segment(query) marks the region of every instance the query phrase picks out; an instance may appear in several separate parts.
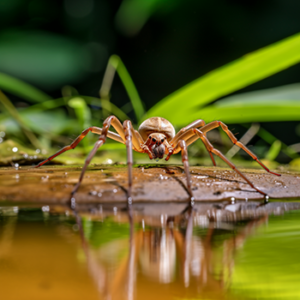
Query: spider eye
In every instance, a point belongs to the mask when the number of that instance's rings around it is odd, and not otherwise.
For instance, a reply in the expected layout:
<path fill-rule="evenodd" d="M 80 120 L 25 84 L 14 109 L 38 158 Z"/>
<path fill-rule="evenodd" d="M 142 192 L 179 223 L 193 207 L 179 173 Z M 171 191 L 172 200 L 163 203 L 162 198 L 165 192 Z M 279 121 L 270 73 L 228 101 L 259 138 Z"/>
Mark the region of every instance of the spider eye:
<path fill-rule="evenodd" d="M 156 142 L 156 139 L 154 138 L 151 139 L 153 140 L 151 141 Z"/>
<path fill-rule="evenodd" d="M 164 139 L 162 139 L 161 142 L 164 142 Z"/>
<path fill-rule="evenodd" d="M 147 138 L 151 139 L 153 137 L 150 136 Z"/>

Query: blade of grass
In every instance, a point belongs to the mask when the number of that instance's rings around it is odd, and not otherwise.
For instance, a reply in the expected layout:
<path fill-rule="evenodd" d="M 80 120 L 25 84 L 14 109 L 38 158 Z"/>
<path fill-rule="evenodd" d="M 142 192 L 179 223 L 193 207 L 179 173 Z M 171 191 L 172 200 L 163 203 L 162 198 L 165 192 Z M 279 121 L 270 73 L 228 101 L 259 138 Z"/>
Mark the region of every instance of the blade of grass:
<path fill-rule="evenodd" d="M 35 103 L 45 101 L 51 99 L 51 97 L 45 93 L 38 89 L 20 80 L 6 74 L 2 73 L 0 73 L 0 88 L 3 90 L 20 97 L 27 100 L 32 103 Z"/>
<path fill-rule="evenodd" d="M 109 99 L 109 91 L 110 91 L 115 72 L 117 72 L 124 86 L 132 105 L 136 117 L 139 122 L 145 113 L 143 105 L 133 81 L 130 75 L 120 57 L 116 55 L 112 55 L 109 60 L 107 67 L 100 90 L 100 98 L 104 99 L 108 101 Z M 106 106 L 108 107 L 109 102 Z"/>
<path fill-rule="evenodd" d="M 265 157 L 265 159 L 272 161 L 274 161 L 278 155 L 281 149 L 282 144 L 281 141 L 277 140 L 273 142 L 271 146 Z"/>
<path fill-rule="evenodd" d="M 88 96 L 78 95 L 78 97 L 83 98 L 86 102 L 87 104 L 107 110 L 110 114 L 114 114 L 116 116 L 122 121 L 127 120 L 125 119 L 130 119 L 128 115 L 127 115 L 115 105 L 112 103 L 107 103 L 106 99 L 105 101 L 104 99 L 101 107 L 99 104 L 99 98 L 92 97 Z M 63 106 L 67 105 L 65 104 L 73 97 L 62 97 L 64 98 L 53 99 L 55 100 L 50 100 L 37 104 L 31 106 L 23 109 L 18 112 L 22 115 L 23 112 L 36 111 L 42 111 L 57 108 Z"/>
<path fill-rule="evenodd" d="M 185 86 L 162 100 L 147 112 L 146 118 L 159 115 L 166 118 L 173 123 L 177 125 L 183 115 L 187 116 L 192 113 L 198 112 L 198 118 L 201 117 L 200 108 L 223 96 L 238 90 L 249 85 L 283 70 L 299 62 L 300 60 L 300 35 L 299 33 L 249 54 L 209 73 Z"/>
<path fill-rule="evenodd" d="M 91 125 L 91 113 L 89 108 L 86 104 L 85 100 L 83 98 L 79 97 L 74 97 L 68 101 L 68 105 L 74 109 L 77 119 L 78 123 L 80 124 L 81 130 L 83 130 L 90 127 Z M 89 142 L 89 139 L 88 137 L 82 140 L 85 151 L 86 153 Z"/>
<path fill-rule="evenodd" d="M 18 112 L 10 101 L 2 91 L 0 89 L 0 101 L 1 105 L 16 121 L 22 129 L 24 133 L 27 137 L 33 146 L 37 148 L 41 148 L 41 145 L 39 141 L 31 130 L 30 130 L 22 119 Z"/>

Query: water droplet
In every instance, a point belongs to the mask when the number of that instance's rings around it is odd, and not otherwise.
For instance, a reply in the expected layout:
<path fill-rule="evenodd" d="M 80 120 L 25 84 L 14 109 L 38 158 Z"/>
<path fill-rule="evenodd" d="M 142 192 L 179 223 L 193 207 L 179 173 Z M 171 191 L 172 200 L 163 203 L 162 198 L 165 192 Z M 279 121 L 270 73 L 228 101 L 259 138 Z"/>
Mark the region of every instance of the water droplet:
<path fill-rule="evenodd" d="M 248 202 L 248 198 L 245 198 L 245 202 Z"/>
<path fill-rule="evenodd" d="M 41 151 L 40 149 L 36 149 L 35 152 L 39 154 Z"/>
<path fill-rule="evenodd" d="M 17 152 L 18 150 L 18 148 L 17 147 L 13 147 L 12 150 L 13 152 Z"/>
<path fill-rule="evenodd" d="M 98 197 L 102 197 L 102 193 L 98 193 L 97 195 Z"/>
<path fill-rule="evenodd" d="M 73 197 L 72 196 L 70 203 L 71 201 L 71 208 L 74 209 L 76 208 L 76 199 Z"/>
<path fill-rule="evenodd" d="M 113 189 L 113 193 L 117 193 L 118 190 L 117 189 Z"/>
<path fill-rule="evenodd" d="M 128 197 L 127 201 L 128 199 L 128 204 L 131 205 L 132 203 L 132 199 L 133 198 L 129 197 Z"/>
<path fill-rule="evenodd" d="M 142 220 L 142 225 L 143 231 L 145 228 L 145 222 L 143 218 Z"/>
<path fill-rule="evenodd" d="M 235 202 L 235 198 L 233 197 L 231 197 L 231 203 L 234 204 Z"/>
<path fill-rule="evenodd" d="M 42 209 L 43 212 L 49 212 L 50 211 L 50 207 L 48 206 L 43 206 Z"/>
<path fill-rule="evenodd" d="M 269 196 L 267 195 L 265 195 L 265 201 L 268 202 L 269 198 Z"/>
<path fill-rule="evenodd" d="M 110 159 L 108 159 L 107 162 L 108 164 L 112 164 L 114 162 Z"/>

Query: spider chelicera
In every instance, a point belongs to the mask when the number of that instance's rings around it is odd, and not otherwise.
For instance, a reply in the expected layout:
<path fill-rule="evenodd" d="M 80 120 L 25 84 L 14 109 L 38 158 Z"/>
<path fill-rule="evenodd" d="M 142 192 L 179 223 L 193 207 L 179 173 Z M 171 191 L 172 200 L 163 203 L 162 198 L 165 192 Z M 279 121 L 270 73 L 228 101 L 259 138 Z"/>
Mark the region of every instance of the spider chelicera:
<path fill-rule="evenodd" d="M 85 171 L 96 152 L 105 142 L 107 137 L 126 145 L 127 151 L 128 179 L 128 186 L 127 195 L 129 204 L 132 204 L 132 166 L 133 162 L 132 149 L 138 152 L 148 154 L 150 159 L 161 159 L 166 155 L 165 161 L 168 161 L 172 155 L 181 152 L 185 172 L 187 180 L 187 190 L 189 194 L 190 202 L 194 202 L 194 198 L 191 186 L 191 179 L 189 171 L 189 167 L 187 147 L 200 138 L 204 144 L 211 157 L 213 164 L 216 165 L 213 154 L 217 155 L 224 161 L 248 183 L 255 190 L 265 196 L 268 194 L 255 187 L 251 181 L 242 173 L 237 169 L 235 165 L 231 162 L 218 150 L 214 148 L 206 136 L 206 133 L 217 127 L 221 127 L 235 145 L 241 148 L 262 166 L 269 173 L 279 176 L 281 175 L 270 171 L 247 147 L 237 140 L 233 134 L 223 122 L 219 121 L 214 121 L 207 124 L 202 120 L 197 120 L 182 129 L 176 134 L 173 125 L 166 119 L 159 117 L 153 117 L 146 120 L 140 125 L 138 131 L 133 128 L 131 121 L 127 120 L 122 124 L 116 117 L 112 115 L 105 120 L 102 128 L 96 127 L 90 127 L 85 130 L 68 146 L 66 146 L 56 153 L 37 165 L 36 168 L 41 166 L 54 158 L 64 152 L 75 148 L 82 139 L 90 132 L 100 135 L 92 150 L 89 154 L 82 170 L 78 182 L 72 190 L 70 199 L 71 203 L 75 201 L 74 196 L 82 181 Z M 108 130 L 112 125 L 117 133 Z"/>

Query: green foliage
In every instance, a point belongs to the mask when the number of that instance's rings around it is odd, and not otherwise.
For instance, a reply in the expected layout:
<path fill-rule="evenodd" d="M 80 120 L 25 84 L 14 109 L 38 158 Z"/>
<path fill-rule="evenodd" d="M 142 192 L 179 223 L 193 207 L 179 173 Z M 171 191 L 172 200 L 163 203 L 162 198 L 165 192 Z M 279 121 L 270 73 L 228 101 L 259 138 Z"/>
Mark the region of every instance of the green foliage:
<path fill-rule="evenodd" d="M 61 135 L 65 134 L 69 136 L 78 135 L 80 131 L 92 125 L 101 126 L 98 120 L 105 119 L 109 114 L 114 114 L 122 121 L 130 117 L 110 101 L 110 91 L 115 73 L 119 75 L 128 95 L 132 109 L 138 123 L 151 116 L 158 116 L 165 117 L 176 126 L 183 126 L 199 118 L 203 119 L 207 122 L 218 119 L 228 124 L 239 123 L 282 121 L 298 121 L 300 117 L 300 85 L 296 84 L 265 90 L 235 95 L 213 102 L 216 100 L 262 79 L 272 75 L 293 65 L 300 61 L 300 34 L 295 35 L 245 56 L 229 64 L 215 70 L 187 85 L 162 100 L 145 113 L 144 107 L 134 84 L 125 66 L 119 57 L 115 55 L 110 57 L 100 91 L 100 98 L 80 95 L 70 87 L 63 89 L 63 98 L 49 99 L 48 95 L 26 83 L 7 75 L 0 73 L 0 88 L 7 92 L 23 98 L 33 104 L 29 107 L 16 109 L 8 98 L 1 92 L 0 97 L 0 103 L 2 110 L 0 114 L 0 130 L 17 137 L 20 142 L 25 142 L 24 135 L 35 148 L 49 148 L 50 143 L 63 142 Z M 266 157 L 271 160 L 275 159 L 280 151 L 284 151 L 289 156 L 295 158 L 295 153 L 289 148 L 267 132 L 261 128 L 258 134 L 269 143 L 273 145 Z M 69 43 L 67 49 L 76 51 L 75 44 Z M 83 144 L 86 152 L 89 148 L 88 137 Z M 62 111 L 59 107 L 66 107 L 67 111 Z M 54 42 L 60 42 L 54 36 Z"/>

